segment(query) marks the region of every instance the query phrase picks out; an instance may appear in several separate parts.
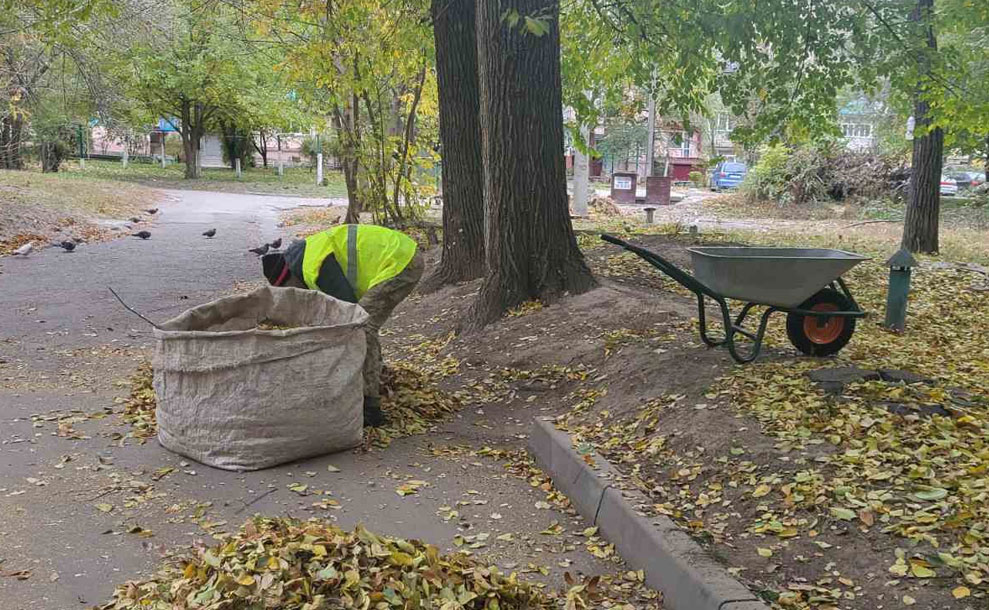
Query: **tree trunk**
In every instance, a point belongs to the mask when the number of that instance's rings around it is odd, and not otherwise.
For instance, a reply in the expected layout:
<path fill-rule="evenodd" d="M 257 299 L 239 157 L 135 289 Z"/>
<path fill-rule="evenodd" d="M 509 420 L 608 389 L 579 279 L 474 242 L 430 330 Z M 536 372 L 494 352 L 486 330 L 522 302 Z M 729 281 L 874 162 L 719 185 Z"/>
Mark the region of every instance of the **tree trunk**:
<path fill-rule="evenodd" d="M 565 294 L 579 294 L 597 285 L 576 243 L 569 214 L 566 187 L 560 63 L 559 0 L 477 0 L 477 27 L 484 186 L 487 275 L 466 325 L 475 329 L 500 317 L 504 311 L 530 299 L 552 300 Z M 537 15 L 548 30 L 539 36 L 525 30 L 521 23 L 512 28 L 502 16 L 513 9 L 520 15 Z"/>
<path fill-rule="evenodd" d="M 338 122 L 341 127 L 340 134 L 342 138 L 342 155 L 341 164 L 343 169 L 348 198 L 348 206 L 344 221 L 347 224 L 358 224 L 364 207 L 360 190 L 359 179 L 360 166 L 357 151 L 359 144 L 358 138 L 359 112 L 359 99 L 355 93 L 338 116 Z"/>
<path fill-rule="evenodd" d="M 931 128 L 930 103 L 925 97 L 922 84 L 930 78 L 931 64 L 931 55 L 937 52 L 937 45 L 932 23 L 934 6 L 934 0 L 917 0 L 917 5 L 910 19 L 924 24 L 927 47 L 918 52 L 918 68 L 921 79 L 921 85 L 915 94 L 914 105 L 915 127 L 921 134 L 913 139 L 912 164 L 909 199 L 905 216 L 902 246 L 912 252 L 935 253 L 939 250 L 938 235 L 939 229 L 940 179 L 942 170 L 944 135 L 940 127 Z"/>
<path fill-rule="evenodd" d="M 23 119 L 16 114 L 19 110 L 15 109 L 11 114 L 0 120 L 0 169 L 18 170 L 23 168 L 23 161 L 21 155 L 21 136 L 23 125 Z"/>
<path fill-rule="evenodd" d="M 424 289 L 436 289 L 442 285 L 470 280 L 482 276 L 485 270 L 484 247 L 484 186 L 482 162 L 477 53 L 477 42 L 475 32 L 476 0 L 432 0 L 431 10 L 434 26 L 442 169 L 442 197 L 443 250 L 440 264 L 424 284 Z"/>
<path fill-rule="evenodd" d="M 258 140 L 261 146 L 256 146 L 257 149 L 262 158 L 262 164 L 264 169 L 268 169 L 268 135 L 264 129 L 260 129 L 258 133 Z"/>
<path fill-rule="evenodd" d="M 184 177 L 187 179 L 194 179 L 198 177 L 197 154 L 198 141 L 195 136 L 195 130 L 193 122 L 192 104 L 188 101 L 183 101 L 181 107 L 181 120 L 180 133 L 183 145 L 185 168 Z M 162 137 L 161 148 L 162 155 L 164 155 L 164 137 Z"/>

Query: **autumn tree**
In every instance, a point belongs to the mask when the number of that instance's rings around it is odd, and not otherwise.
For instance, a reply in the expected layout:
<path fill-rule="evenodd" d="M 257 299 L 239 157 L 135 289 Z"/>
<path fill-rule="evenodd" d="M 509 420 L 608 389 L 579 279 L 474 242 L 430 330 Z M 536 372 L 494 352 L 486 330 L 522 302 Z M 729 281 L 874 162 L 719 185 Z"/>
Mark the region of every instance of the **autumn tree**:
<path fill-rule="evenodd" d="M 149 34 L 141 43 L 127 50 L 120 63 L 130 66 L 130 94 L 141 103 L 150 117 L 161 117 L 172 122 L 181 135 L 186 178 L 199 178 L 199 145 L 209 126 L 221 119 L 236 117 L 238 110 L 250 103 L 244 99 L 251 90 L 244 85 L 252 81 L 250 70 L 252 63 L 245 60 L 250 50 L 241 45 L 231 13 L 226 6 L 218 3 L 204 4 L 175 0 L 170 19 L 145 24 Z"/>
<path fill-rule="evenodd" d="M 431 288 L 481 277 L 484 272 L 484 204 L 477 52 L 477 41 L 475 32 L 476 0 L 433 0 L 431 6 L 434 33 L 439 111 L 439 133 L 441 146 L 443 207 L 442 211 L 443 233 L 443 246 L 441 262 L 435 272 L 424 284 Z"/>
<path fill-rule="evenodd" d="M 286 0 L 257 0 L 244 5 L 259 32 L 277 42 L 284 57 L 281 67 L 294 83 L 301 98 L 307 103 L 319 130 L 331 125 L 335 132 L 335 152 L 343 167 L 349 201 L 346 222 L 358 222 L 362 212 L 369 212 L 374 221 L 400 227 L 415 223 L 430 187 L 424 178 L 435 162 L 435 143 L 436 83 L 432 63 L 432 42 L 428 29 L 428 5 L 422 0 L 401 0 L 392 3 L 379 0 L 320 0 L 303 4 Z"/>
<path fill-rule="evenodd" d="M 564 145 L 560 59 L 559 0 L 480 0 L 477 5 L 477 28 L 485 213 L 487 274 L 471 312 L 468 326 L 477 328 L 499 317 L 504 311 L 530 299 L 550 300 L 566 294 L 579 294 L 596 285 L 578 247 L 569 216 L 563 150 Z"/>

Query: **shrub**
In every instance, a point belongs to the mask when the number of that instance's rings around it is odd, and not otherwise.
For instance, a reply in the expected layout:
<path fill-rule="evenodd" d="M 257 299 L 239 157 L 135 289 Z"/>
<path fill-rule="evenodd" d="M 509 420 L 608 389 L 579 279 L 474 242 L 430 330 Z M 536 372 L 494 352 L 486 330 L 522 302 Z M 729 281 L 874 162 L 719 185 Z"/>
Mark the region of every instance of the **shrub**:
<path fill-rule="evenodd" d="M 890 160 L 880 155 L 845 150 L 840 144 L 830 142 L 814 145 L 792 148 L 782 144 L 774 144 L 763 148 L 759 160 L 750 170 L 742 189 L 750 198 L 763 201 L 774 201 L 782 204 L 801 204 L 822 200 L 845 201 L 851 199 L 872 199 L 890 194 L 894 177 L 894 166 Z"/>
<path fill-rule="evenodd" d="M 689 179 L 694 185 L 701 186 L 704 181 L 704 176 L 702 172 L 694 170 L 689 173 Z"/>

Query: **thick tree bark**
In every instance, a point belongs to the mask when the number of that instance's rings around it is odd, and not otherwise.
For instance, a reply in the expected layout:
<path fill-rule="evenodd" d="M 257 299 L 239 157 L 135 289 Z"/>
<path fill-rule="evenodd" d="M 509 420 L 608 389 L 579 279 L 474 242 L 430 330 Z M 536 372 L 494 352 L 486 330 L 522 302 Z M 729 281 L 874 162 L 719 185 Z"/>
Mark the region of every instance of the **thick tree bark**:
<path fill-rule="evenodd" d="M 477 28 L 484 184 L 487 275 L 466 324 L 475 329 L 498 318 L 504 311 L 530 299 L 552 300 L 567 293 L 577 294 L 596 286 L 576 242 L 569 215 L 563 150 L 564 145 L 560 64 L 559 0 L 477 0 Z M 537 15 L 548 29 L 539 36 L 525 30 L 521 23 L 512 28 L 502 16 L 513 9 L 520 15 Z"/>
<path fill-rule="evenodd" d="M 924 23 L 926 46 L 918 54 L 918 68 L 921 79 L 914 101 L 915 126 L 921 134 L 913 142 L 910 196 L 905 215 L 902 246 L 912 252 L 935 253 L 939 250 L 938 235 L 939 231 L 940 179 L 942 170 L 944 135 L 940 127 L 931 128 L 931 109 L 922 86 L 930 77 L 931 65 L 931 55 L 938 50 L 932 23 L 935 0 L 917 0 L 916 8 L 911 16 L 911 20 Z"/>
<path fill-rule="evenodd" d="M 476 0 L 432 0 L 431 10 L 434 26 L 442 167 L 443 222 L 443 246 L 441 263 L 424 283 L 424 289 L 435 289 L 445 284 L 456 283 L 481 277 L 485 272 L 483 178 L 477 52 L 477 42 L 475 32 Z"/>

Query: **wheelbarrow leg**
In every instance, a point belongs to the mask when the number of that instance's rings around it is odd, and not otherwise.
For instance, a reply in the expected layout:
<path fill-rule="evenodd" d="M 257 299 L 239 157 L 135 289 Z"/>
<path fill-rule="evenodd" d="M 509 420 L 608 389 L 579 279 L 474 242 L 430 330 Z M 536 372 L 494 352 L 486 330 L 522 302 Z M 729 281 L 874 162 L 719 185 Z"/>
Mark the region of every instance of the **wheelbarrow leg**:
<path fill-rule="evenodd" d="M 734 326 L 733 330 L 749 338 L 753 343 L 748 354 L 742 354 L 735 345 L 734 336 L 734 331 L 727 342 L 728 350 L 733 358 L 738 362 L 743 364 L 751 362 L 756 359 L 759 355 L 770 315 L 777 310 L 773 307 L 770 307 L 762 314 L 757 331 L 754 335 L 738 326 Z M 754 305 L 753 303 L 749 303 L 743 310 L 743 314 Z M 740 314 L 739 321 L 745 316 Z"/>
<path fill-rule="evenodd" d="M 724 345 L 730 341 L 733 330 L 730 315 L 726 303 L 722 300 L 717 300 L 722 314 L 724 327 L 724 336 L 720 338 L 712 338 L 708 335 L 704 296 L 698 292 L 698 315 L 700 336 L 704 344 L 710 347 L 716 347 Z"/>

